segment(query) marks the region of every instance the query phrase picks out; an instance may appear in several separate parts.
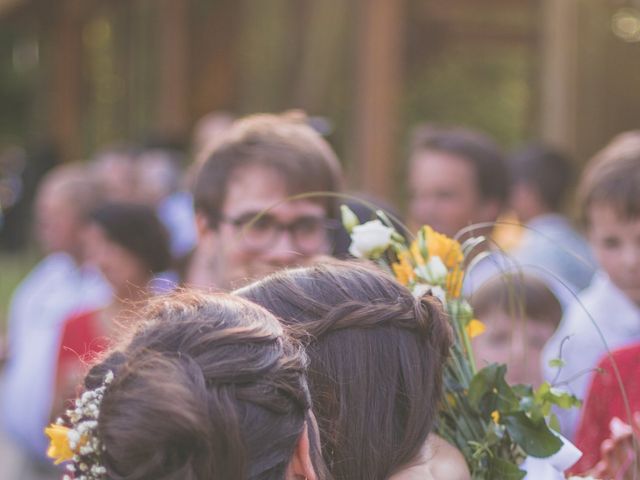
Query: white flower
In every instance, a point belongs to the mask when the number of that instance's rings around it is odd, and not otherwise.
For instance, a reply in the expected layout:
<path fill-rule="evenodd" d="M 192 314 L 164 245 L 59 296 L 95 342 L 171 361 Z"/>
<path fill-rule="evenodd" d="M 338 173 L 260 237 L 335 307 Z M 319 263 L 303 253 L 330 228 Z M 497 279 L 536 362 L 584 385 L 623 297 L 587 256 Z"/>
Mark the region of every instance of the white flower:
<path fill-rule="evenodd" d="M 417 284 L 413 287 L 412 292 L 415 298 L 419 298 L 423 296 L 429 292 L 435 297 L 444 305 L 446 304 L 446 293 L 444 289 L 439 286 L 435 286 L 427 284 Z"/>
<path fill-rule="evenodd" d="M 415 272 L 420 278 L 433 285 L 440 285 L 444 283 L 448 272 L 446 266 L 438 256 L 432 256 L 425 265 L 421 265 L 415 268 Z"/>
<path fill-rule="evenodd" d="M 348 252 L 354 256 L 360 258 L 366 258 L 379 256 L 387 249 L 390 244 L 392 235 L 395 230 L 382 224 L 381 220 L 373 220 L 361 225 L 357 225 L 353 227 L 351 235 L 352 242 Z"/>

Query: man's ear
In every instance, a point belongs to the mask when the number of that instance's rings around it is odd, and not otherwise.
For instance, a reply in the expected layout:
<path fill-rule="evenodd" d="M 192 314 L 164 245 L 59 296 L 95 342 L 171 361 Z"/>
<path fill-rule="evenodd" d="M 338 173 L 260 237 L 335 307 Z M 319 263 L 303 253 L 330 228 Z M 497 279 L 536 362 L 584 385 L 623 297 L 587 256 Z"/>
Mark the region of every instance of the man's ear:
<path fill-rule="evenodd" d="M 287 479 L 296 479 L 317 480 L 317 478 L 311 458 L 311 451 L 309 439 L 309 434 L 306 421 L 303 430 L 296 445 L 293 456 L 287 469 Z"/>
<path fill-rule="evenodd" d="M 196 211 L 195 215 L 195 219 L 198 244 L 206 237 L 209 236 L 212 231 L 211 226 L 210 228 L 209 220 L 205 214 L 201 211 Z"/>

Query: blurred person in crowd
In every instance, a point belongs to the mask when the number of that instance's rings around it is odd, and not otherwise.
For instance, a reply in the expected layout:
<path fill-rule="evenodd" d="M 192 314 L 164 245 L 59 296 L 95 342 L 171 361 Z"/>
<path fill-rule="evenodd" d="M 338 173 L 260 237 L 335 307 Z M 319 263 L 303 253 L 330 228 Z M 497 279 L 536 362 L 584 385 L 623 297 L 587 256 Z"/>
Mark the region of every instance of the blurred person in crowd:
<path fill-rule="evenodd" d="M 0 191 L 0 197 L 9 194 L 9 201 L 8 205 L 0 198 L 3 220 L 0 226 L 0 248 L 15 251 L 23 248 L 28 244 L 32 217 L 33 203 L 37 188 L 41 180 L 47 172 L 59 164 L 59 157 L 51 145 L 43 144 L 26 152 L 19 147 L 10 147 L 1 153 L 0 164 L 8 166 L 9 176 L 2 179 L 3 175 L 0 171 Z M 4 169 L 0 165 L 0 170 Z"/>
<path fill-rule="evenodd" d="M 137 201 L 137 178 L 135 164 L 139 150 L 131 146 L 123 145 L 118 145 L 105 148 L 94 155 L 90 163 L 90 169 L 93 177 L 106 201 L 121 202 L 128 202 Z"/>
<path fill-rule="evenodd" d="M 114 295 L 112 302 L 103 308 L 78 312 L 65 320 L 58 356 L 56 379 L 56 393 L 52 410 L 54 418 L 63 412 L 64 401 L 75 397 L 75 390 L 86 373 L 87 365 L 91 363 L 117 339 L 117 319 L 127 323 L 136 320 L 125 315 L 136 303 L 146 300 L 151 294 L 150 284 L 155 275 L 166 270 L 171 262 L 168 233 L 151 208 L 143 205 L 120 203 L 106 203 L 90 213 L 85 236 L 88 260 L 97 266 L 113 289 Z"/>
<path fill-rule="evenodd" d="M 508 196 L 508 170 L 503 152 L 493 140 L 483 133 L 460 127 L 442 128 L 426 125 L 415 128 L 411 140 L 408 175 L 408 183 L 410 195 L 409 212 L 410 222 L 415 226 L 427 224 L 437 231 L 453 237 L 471 225 L 495 222 L 505 206 Z M 496 272 L 510 269 L 510 262 L 497 251 L 491 251 L 491 239 L 474 249 L 476 253 L 490 252 L 465 275 L 464 293 L 468 294 Z M 479 226 L 466 234 L 490 236 L 493 226 Z"/>
<path fill-rule="evenodd" d="M 42 464 L 37 462 L 45 457 L 46 441 L 41 429 L 48 421 L 52 398 L 55 361 L 62 322 L 74 312 L 104 305 L 111 299 L 111 290 L 100 274 L 85 265 L 85 254 L 81 240 L 87 213 L 97 203 L 96 190 L 85 168 L 74 165 L 65 165 L 56 168 L 47 174 L 39 187 L 35 204 L 36 231 L 39 242 L 47 256 L 31 271 L 14 292 L 8 313 L 8 360 L 5 368 L 0 402 L 2 427 L 7 434 L 26 455 L 27 461 L 24 468 L 38 470 Z"/>
<path fill-rule="evenodd" d="M 509 383 L 539 385 L 543 381 L 541 361 L 542 349 L 559 325 L 562 315 L 562 308 L 559 301 L 545 283 L 531 274 L 520 273 L 493 276 L 471 295 L 470 300 L 475 316 L 487 326 L 485 332 L 473 338 L 472 345 L 479 367 L 493 363 L 504 363 L 508 366 L 506 378 Z"/>
<path fill-rule="evenodd" d="M 511 254 L 521 265 L 534 265 L 551 273 L 564 283 L 573 291 L 577 292 L 585 288 L 590 282 L 596 267 L 589 247 L 586 241 L 572 226 L 569 220 L 561 213 L 566 195 L 571 187 L 574 172 L 571 160 L 563 154 L 541 144 L 531 144 L 512 155 L 510 159 L 511 178 L 512 184 L 511 188 L 510 203 L 518 218 L 526 227 L 521 242 Z"/>
<path fill-rule="evenodd" d="M 578 198 L 589 241 L 601 270 L 566 312 L 558 330 L 546 345 L 543 353 L 546 379 L 562 385 L 581 399 L 586 393 L 591 372 L 608 350 L 622 347 L 640 340 L 640 131 L 632 131 L 615 137 L 612 142 L 591 159 L 582 175 L 578 190 Z M 573 409 L 560 412 L 561 425 L 566 436 L 573 437 L 580 413 Z M 563 361 L 561 366 L 550 366 L 549 361 L 559 356 Z"/>
<path fill-rule="evenodd" d="M 151 148 L 142 151 L 136 160 L 137 194 L 141 202 L 155 209 L 159 217 L 169 232 L 171 244 L 171 252 L 175 259 L 187 254 L 195 245 L 196 241 L 195 219 L 193 211 L 193 202 L 190 193 L 182 189 L 183 177 L 181 167 L 183 160 L 183 155 L 178 151 L 165 148 Z"/>
<path fill-rule="evenodd" d="M 199 169 L 194 186 L 194 204 L 199 238 L 197 247 L 186 270 L 185 281 L 186 285 L 223 289 L 229 289 L 287 266 L 304 264 L 317 255 L 330 254 L 332 231 L 337 226 L 338 202 L 330 196 L 291 199 L 290 197 L 311 192 L 336 192 L 340 190 L 342 181 L 341 167 L 335 154 L 327 142 L 307 124 L 302 114 L 288 113 L 280 115 L 255 115 L 239 120 L 221 137 Z"/>

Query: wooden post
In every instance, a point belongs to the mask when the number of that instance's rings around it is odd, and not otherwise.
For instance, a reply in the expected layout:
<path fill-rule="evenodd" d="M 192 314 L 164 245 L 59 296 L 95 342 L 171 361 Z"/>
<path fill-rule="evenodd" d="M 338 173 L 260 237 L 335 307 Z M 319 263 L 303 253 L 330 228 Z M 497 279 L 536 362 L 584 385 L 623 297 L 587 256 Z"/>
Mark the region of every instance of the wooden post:
<path fill-rule="evenodd" d="M 578 76 L 578 0 L 543 0 L 543 9 L 541 89 L 540 126 L 541 137 L 548 142 L 575 154 L 578 149 L 577 114 Z"/>
<path fill-rule="evenodd" d="M 63 161 L 76 160 L 81 156 L 80 119 L 81 65 L 81 45 L 82 13 L 83 9 L 82 0 L 59 0 L 58 8 L 54 10 L 57 14 L 54 21 L 53 37 L 51 93 L 51 101 L 48 114 L 51 135 L 55 145 Z"/>
<path fill-rule="evenodd" d="M 359 26 L 356 53 L 355 98 L 355 135 L 352 158 L 355 162 L 351 171 L 354 182 L 362 190 L 388 200 L 392 196 L 398 122 L 398 103 L 401 86 L 403 16 L 404 10 L 404 0 L 360 0 L 359 9 L 361 22 Z"/>
<path fill-rule="evenodd" d="M 163 0 L 158 9 L 160 15 L 158 37 L 160 45 L 159 80 L 159 98 L 157 116 L 157 128 L 158 132 L 169 137 L 179 137 L 186 133 L 189 127 L 188 97 L 188 80 L 189 58 L 188 39 L 189 5 L 188 0 Z"/>

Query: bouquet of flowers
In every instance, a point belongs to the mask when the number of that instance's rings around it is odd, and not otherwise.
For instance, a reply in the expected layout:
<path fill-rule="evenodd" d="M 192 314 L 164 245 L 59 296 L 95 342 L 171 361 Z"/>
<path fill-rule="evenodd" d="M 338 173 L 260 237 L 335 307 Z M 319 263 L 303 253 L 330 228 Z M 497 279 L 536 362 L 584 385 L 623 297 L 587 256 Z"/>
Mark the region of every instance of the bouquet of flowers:
<path fill-rule="evenodd" d="M 552 412 L 552 407 L 570 408 L 581 403 L 576 398 L 545 383 L 536 388 L 529 385 L 509 385 L 505 379 L 506 365 L 492 364 L 477 370 L 469 339 L 484 332 L 485 326 L 474 317 L 471 306 L 461 295 L 465 269 L 468 265 L 471 252 L 485 240 L 480 237 L 471 238 L 461 243 L 437 232 L 428 226 L 423 226 L 413 241 L 409 242 L 399 234 L 387 216 L 381 211 L 376 212 L 377 219 L 361 224 L 355 214 L 347 207 L 342 205 L 342 221 L 351 237 L 350 253 L 359 258 L 371 259 L 390 272 L 418 297 L 428 292 L 440 299 L 448 314 L 454 334 L 454 343 L 444 375 L 445 396 L 436 428 L 438 434 L 463 452 L 474 480 L 505 479 L 521 479 L 527 474 L 519 467 L 526 457 L 546 458 L 559 451 L 564 442 L 551 429 L 559 430 L 557 419 Z"/>

